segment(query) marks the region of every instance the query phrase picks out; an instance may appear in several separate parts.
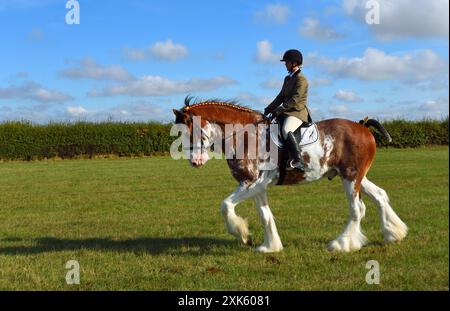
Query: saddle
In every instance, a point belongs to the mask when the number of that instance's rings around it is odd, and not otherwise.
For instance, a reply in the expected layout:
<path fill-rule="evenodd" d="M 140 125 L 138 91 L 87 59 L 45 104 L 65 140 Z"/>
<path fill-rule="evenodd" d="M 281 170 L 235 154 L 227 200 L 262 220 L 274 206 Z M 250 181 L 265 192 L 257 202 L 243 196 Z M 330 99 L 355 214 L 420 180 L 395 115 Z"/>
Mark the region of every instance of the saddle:
<path fill-rule="evenodd" d="M 270 137 L 273 142 L 278 146 L 279 150 L 278 164 L 279 170 L 279 176 L 278 180 L 277 185 L 282 185 L 284 181 L 286 175 L 287 169 L 287 164 L 290 159 L 290 156 L 287 148 L 284 148 L 284 140 L 282 136 L 281 130 L 281 126 L 278 126 L 278 133 L 271 128 L 270 129 Z M 293 133 L 296 139 L 299 144 L 300 148 L 317 143 L 319 139 L 319 134 L 317 126 L 314 122 L 305 122 L 298 128 Z M 282 124 L 282 120 L 275 118 L 272 122 L 272 124 Z"/>
<path fill-rule="evenodd" d="M 300 147 L 312 144 L 318 141 L 319 135 L 318 131 L 317 126 L 314 122 L 303 122 L 301 126 L 294 131 L 293 133 Z M 281 126 L 278 126 L 278 132 L 276 132 L 271 129 L 270 134 L 271 140 L 282 150 L 284 145 L 284 140 L 282 136 L 281 130 Z M 272 121 L 272 124 L 283 124 L 277 118 Z"/>

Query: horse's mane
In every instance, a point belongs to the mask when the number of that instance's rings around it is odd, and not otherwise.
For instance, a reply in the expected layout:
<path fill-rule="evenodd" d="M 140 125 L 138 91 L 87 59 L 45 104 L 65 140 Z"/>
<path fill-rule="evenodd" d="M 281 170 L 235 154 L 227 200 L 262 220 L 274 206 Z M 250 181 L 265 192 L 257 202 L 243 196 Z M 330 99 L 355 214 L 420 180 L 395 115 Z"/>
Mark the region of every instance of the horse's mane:
<path fill-rule="evenodd" d="M 236 100 L 223 100 L 214 98 L 205 100 L 194 99 L 194 98 L 188 95 L 185 99 L 184 104 L 182 111 L 186 112 L 191 109 L 203 107 L 225 107 L 240 111 L 251 113 L 259 113 L 259 112 L 251 109 L 243 105 L 238 104 Z"/>

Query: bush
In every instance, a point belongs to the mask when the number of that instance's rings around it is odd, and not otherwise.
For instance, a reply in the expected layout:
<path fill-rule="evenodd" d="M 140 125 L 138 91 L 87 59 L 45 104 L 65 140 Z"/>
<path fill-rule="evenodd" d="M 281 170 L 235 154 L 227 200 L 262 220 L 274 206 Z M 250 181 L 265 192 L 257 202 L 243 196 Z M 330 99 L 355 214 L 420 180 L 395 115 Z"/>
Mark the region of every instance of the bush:
<path fill-rule="evenodd" d="M 28 160 L 52 158 L 73 158 L 82 157 L 91 158 L 97 156 L 111 155 L 122 156 L 142 156 L 166 154 L 169 152 L 171 143 L 177 137 L 170 137 L 171 124 L 163 124 L 155 122 L 144 123 L 118 122 L 100 122 L 52 123 L 45 125 L 36 125 L 29 122 L 14 122 L 0 123 L 0 159 L 9 160 Z M 449 121 L 448 117 L 442 121 L 430 120 L 416 121 L 395 120 L 382 123 L 394 139 L 391 144 L 375 130 L 372 131 L 379 146 L 384 147 L 388 146 L 400 148 L 430 145 L 449 145 Z"/>
<path fill-rule="evenodd" d="M 415 147 L 430 145 L 449 145 L 449 121 L 448 117 L 442 121 L 432 120 L 413 121 L 399 120 L 395 120 L 382 122 L 382 124 L 391 135 L 393 140 L 390 144 L 379 132 L 372 131 L 376 139 L 378 146 L 384 147 L 388 146 L 400 148 Z"/>
<path fill-rule="evenodd" d="M 28 160 L 58 157 L 65 158 L 87 157 L 91 158 L 98 155 L 137 156 L 159 154 L 168 152 L 173 138 L 169 134 L 171 124 L 149 123 L 120 123 L 110 122 L 94 123 L 88 122 L 66 123 L 51 123 L 47 125 L 34 125 L 28 122 L 7 122 L 0 125 L 0 159 L 13 159 Z"/>

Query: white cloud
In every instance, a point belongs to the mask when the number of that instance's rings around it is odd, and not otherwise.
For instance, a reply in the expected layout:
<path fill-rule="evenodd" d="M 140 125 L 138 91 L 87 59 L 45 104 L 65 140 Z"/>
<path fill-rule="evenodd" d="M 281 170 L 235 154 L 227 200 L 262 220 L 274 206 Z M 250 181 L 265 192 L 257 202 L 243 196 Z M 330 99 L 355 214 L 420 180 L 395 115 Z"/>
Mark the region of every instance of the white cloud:
<path fill-rule="evenodd" d="M 329 112 L 334 115 L 340 116 L 344 116 L 349 111 L 347 106 L 343 105 L 334 105 L 329 107 Z"/>
<path fill-rule="evenodd" d="M 67 112 L 70 116 L 74 117 L 78 117 L 87 114 L 88 112 L 86 109 L 81 106 L 71 106 L 67 107 Z"/>
<path fill-rule="evenodd" d="M 102 111 L 97 114 L 97 118 L 105 117 L 106 115 L 109 119 L 118 120 L 144 121 L 155 120 L 164 120 L 169 121 L 173 114 L 168 109 L 164 109 L 160 107 L 146 101 L 138 101 L 134 102 L 128 103 L 115 106 L 110 109 Z"/>
<path fill-rule="evenodd" d="M 219 76 L 209 79 L 193 78 L 186 81 L 180 81 L 172 80 L 158 76 L 145 76 L 138 79 L 110 86 L 102 90 L 93 90 L 87 95 L 92 96 L 116 96 L 120 95 L 139 96 L 160 96 L 186 93 L 202 91 L 210 91 L 222 87 L 238 83 L 229 77 Z"/>
<path fill-rule="evenodd" d="M 274 98 L 270 98 L 265 96 L 258 96 L 251 93 L 245 92 L 241 92 L 243 93 L 239 93 L 237 97 L 240 104 L 241 103 L 249 107 L 256 109 L 261 109 L 261 110 L 271 103 Z"/>
<path fill-rule="evenodd" d="M 50 90 L 43 87 L 39 84 L 31 81 L 27 81 L 20 85 L 12 85 L 8 87 L 4 88 L 0 88 L 0 99 L 23 99 L 30 100 L 42 103 L 60 103 L 68 101 L 74 98 L 68 95 L 56 90 Z"/>
<path fill-rule="evenodd" d="M 134 49 L 126 47 L 125 49 L 124 47 L 124 53 L 125 57 L 131 60 L 138 61 L 146 60 L 148 57 L 148 51 L 144 49 Z"/>
<path fill-rule="evenodd" d="M 387 109 L 376 111 L 377 115 L 381 118 L 390 120 L 395 119 L 399 119 L 420 120 L 427 119 L 442 120 L 449 115 L 449 100 L 448 95 L 444 95 L 437 98 L 424 101 L 418 101 L 414 100 L 394 103 Z"/>
<path fill-rule="evenodd" d="M 132 60 L 139 61 L 146 60 L 150 58 L 167 61 L 175 61 L 186 57 L 188 53 L 188 49 L 182 44 L 175 43 L 169 38 L 166 42 L 156 42 L 150 47 L 142 49 L 137 49 L 125 48 L 124 53 L 127 58 Z"/>
<path fill-rule="evenodd" d="M 349 91 L 342 90 L 338 90 L 334 96 L 334 98 L 342 101 L 351 102 L 362 102 L 363 100 L 363 99 L 353 92 Z"/>
<path fill-rule="evenodd" d="M 397 119 L 410 120 L 421 120 L 425 119 L 442 120 L 449 115 L 449 99 L 447 95 L 425 101 L 412 100 L 393 102 L 388 106 L 383 105 L 382 107 L 376 105 L 373 109 L 361 108 L 363 107 L 349 109 L 346 105 L 332 105 L 328 108 L 328 112 L 322 116 L 325 118 L 329 118 L 340 117 L 355 120 L 360 120 L 366 116 L 377 119 L 384 120 L 393 120 Z"/>
<path fill-rule="evenodd" d="M 440 79 L 436 79 L 429 81 L 422 81 L 415 84 L 417 90 L 422 91 L 420 92 L 427 91 L 437 91 L 448 90 L 449 86 L 449 79 L 448 75 L 444 78 Z"/>
<path fill-rule="evenodd" d="M 418 110 L 424 112 L 426 116 L 426 117 L 437 118 L 442 118 L 449 115 L 449 100 L 448 96 L 442 96 L 438 98 L 433 100 L 428 100 L 424 102 L 419 105 Z"/>
<path fill-rule="evenodd" d="M 440 105 L 434 100 L 431 100 L 427 101 L 421 105 L 420 105 L 419 109 L 425 111 L 434 111 L 440 109 Z"/>
<path fill-rule="evenodd" d="M 417 0 L 413 1 L 407 0 L 377 0 L 380 8 L 380 23 L 375 25 L 367 25 L 377 38 L 384 40 L 389 40 L 397 38 L 408 38 L 412 37 L 419 38 L 437 37 L 447 39 L 449 35 L 449 0 Z M 342 5 L 344 10 L 348 15 L 365 24 L 365 17 L 368 11 L 366 7 L 367 0 L 343 0 Z"/>
<path fill-rule="evenodd" d="M 351 58 L 341 57 L 337 59 L 333 59 L 322 57 L 312 54 L 308 55 L 307 61 L 318 66 L 326 72 L 335 76 L 349 78 L 354 78 L 362 80 L 399 80 L 413 82 L 421 81 L 435 77 L 438 74 L 444 74 L 448 71 L 446 61 L 437 54 L 431 50 L 424 50 L 414 53 L 407 53 L 400 56 L 392 54 L 387 54 L 380 50 L 373 48 L 367 48 L 362 57 L 353 57 Z"/>
<path fill-rule="evenodd" d="M 17 109 L 8 111 L 0 114 L 0 121 L 22 121 L 24 120 L 31 121 L 34 123 L 45 123 L 49 121 L 49 116 L 47 111 L 43 111 L 37 110 L 32 107 L 19 106 Z"/>
<path fill-rule="evenodd" d="M 265 40 L 257 42 L 256 61 L 262 63 L 272 63 L 279 62 L 281 58 L 281 53 L 274 53 L 272 50 L 272 46 L 269 40 Z"/>
<path fill-rule="evenodd" d="M 275 78 L 273 78 L 262 82 L 260 85 L 262 87 L 268 89 L 281 89 L 283 84 L 283 81 L 279 79 Z"/>
<path fill-rule="evenodd" d="M 329 79 L 325 78 L 319 78 L 321 77 L 313 79 L 309 82 L 309 86 L 313 88 L 315 87 L 326 86 L 331 84 L 331 81 Z"/>
<path fill-rule="evenodd" d="M 170 121 L 173 115 L 170 108 L 165 109 L 146 101 L 136 101 L 118 105 L 100 110 L 88 110 L 81 106 L 70 106 L 63 112 L 58 112 L 57 117 L 61 120 L 79 120 L 80 118 L 91 121 L 141 121 L 146 122 L 150 120 L 161 121 Z"/>
<path fill-rule="evenodd" d="M 279 4 L 270 4 L 272 5 L 267 5 L 264 9 L 255 13 L 255 19 L 260 22 L 267 23 L 272 23 L 281 24 L 285 23 L 287 19 L 290 15 L 290 11 L 288 6 Z"/>
<path fill-rule="evenodd" d="M 180 44 L 174 44 L 170 38 L 165 42 L 157 42 L 152 46 L 150 50 L 152 56 L 158 59 L 173 61 L 178 59 L 183 58 L 187 55 L 187 48 Z"/>
<path fill-rule="evenodd" d="M 321 25 L 319 19 L 310 18 L 306 18 L 303 22 L 299 29 L 299 33 L 301 36 L 309 38 L 320 41 L 330 41 L 339 39 L 344 37 L 343 35 L 337 32 L 329 26 Z"/>
<path fill-rule="evenodd" d="M 79 67 L 65 69 L 60 71 L 59 74 L 61 76 L 70 79 L 84 79 L 103 80 L 107 80 L 124 81 L 129 80 L 133 78 L 131 74 L 128 71 L 121 67 L 116 65 L 108 66 L 104 66 L 96 63 L 92 58 L 86 58 L 78 63 Z"/>
<path fill-rule="evenodd" d="M 29 98 L 40 102 L 46 102 L 44 103 L 53 102 L 63 102 L 69 99 L 69 96 L 66 95 L 58 91 L 50 90 L 45 89 L 39 86 L 35 88 L 30 90 Z"/>

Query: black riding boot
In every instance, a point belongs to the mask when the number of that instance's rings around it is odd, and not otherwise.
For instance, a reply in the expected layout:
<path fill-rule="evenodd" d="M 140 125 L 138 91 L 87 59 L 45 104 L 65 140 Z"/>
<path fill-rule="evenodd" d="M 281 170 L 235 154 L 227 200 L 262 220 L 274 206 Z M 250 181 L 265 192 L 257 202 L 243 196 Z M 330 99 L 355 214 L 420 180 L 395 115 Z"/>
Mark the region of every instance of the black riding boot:
<path fill-rule="evenodd" d="M 295 137 L 292 132 L 289 132 L 286 141 L 288 150 L 290 155 L 293 160 L 290 161 L 289 166 L 293 168 L 301 170 L 304 170 L 304 166 L 301 159 L 300 154 L 301 153 L 299 145 Z"/>

